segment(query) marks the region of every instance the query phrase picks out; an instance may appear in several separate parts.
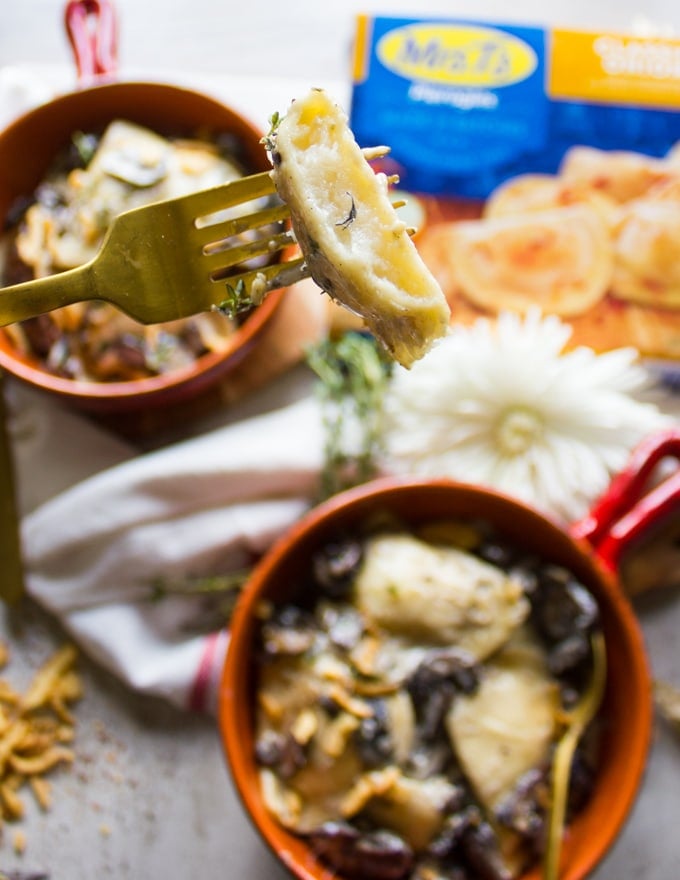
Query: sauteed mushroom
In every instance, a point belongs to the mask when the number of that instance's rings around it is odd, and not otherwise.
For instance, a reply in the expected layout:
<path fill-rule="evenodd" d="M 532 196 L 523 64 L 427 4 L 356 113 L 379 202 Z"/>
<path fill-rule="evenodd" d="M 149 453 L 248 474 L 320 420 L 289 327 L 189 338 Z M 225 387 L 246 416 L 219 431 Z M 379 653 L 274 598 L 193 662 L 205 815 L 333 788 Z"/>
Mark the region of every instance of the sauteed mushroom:
<path fill-rule="evenodd" d="M 313 849 L 348 877 L 363 877 L 369 880 L 400 880 L 409 874 L 414 862 L 414 854 L 405 842 L 395 834 L 383 830 L 374 832 L 361 833 L 349 823 L 329 822 L 307 836 Z"/>
<path fill-rule="evenodd" d="M 0 272 L 0 282 L 5 285 L 57 273 L 84 264 L 96 255 L 112 219 L 125 210 L 222 183 L 242 176 L 244 170 L 233 153 L 225 154 L 215 138 L 200 135 L 167 137 L 123 119 L 113 119 L 103 132 L 72 132 L 71 143 L 60 152 L 30 199 L 23 195 L 9 211 L 6 226 L 6 261 Z M 45 369 L 58 376 L 87 381 L 118 382 L 160 375 L 190 367 L 196 359 L 208 353 L 226 351 L 245 314 L 235 322 L 221 314 L 210 313 L 150 328 L 132 321 L 105 302 L 94 302 L 58 310 L 8 328 L 14 344 L 24 355 L 38 358 Z"/>
<path fill-rule="evenodd" d="M 415 535 L 395 525 L 326 542 L 309 560 L 309 574 L 290 603 L 273 608 L 261 626 L 256 759 L 262 769 L 262 789 L 268 808 L 288 828 L 304 837 L 322 858 L 342 875 L 370 880 L 514 880 L 538 854 L 545 818 L 547 775 L 560 707 L 579 689 L 578 673 L 588 656 L 581 646 L 598 620 L 596 601 L 568 570 L 526 554 L 479 523 L 473 541 L 469 529 L 428 528 Z M 592 769 L 583 747 L 575 763 L 572 811 L 587 798 Z M 455 547 L 455 535 L 464 536 L 465 547 Z"/>

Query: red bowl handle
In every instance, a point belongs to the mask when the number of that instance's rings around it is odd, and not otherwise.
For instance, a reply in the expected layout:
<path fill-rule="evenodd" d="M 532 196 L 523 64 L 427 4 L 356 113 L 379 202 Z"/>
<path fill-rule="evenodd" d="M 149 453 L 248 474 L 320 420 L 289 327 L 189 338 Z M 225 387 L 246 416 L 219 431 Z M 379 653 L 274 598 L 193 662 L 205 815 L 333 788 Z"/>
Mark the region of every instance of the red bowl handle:
<path fill-rule="evenodd" d="M 68 0 L 65 8 L 64 17 L 67 36 L 73 51 L 79 81 L 82 83 L 95 78 L 112 78 L 117 69 L 117 23 L 115 9 L 111 0 Z"/>
<path fill-rule="evenodd" d="M 640 443 L 633 452 L 627 466 L 613 480 L 608 489 L 583 519 L 572 525 L 570 531 L 573 536 L 589 541 L 609 570 L 615 570 L 624 549 L 655 524 L 674 512 L 680 511 L 680 469 L 675 470 L 645 495 L 645 490 L 656 466 L 666 457 L 674 457 L 680 461 L 680 429 L 673 428 L 651 436 Z"/>

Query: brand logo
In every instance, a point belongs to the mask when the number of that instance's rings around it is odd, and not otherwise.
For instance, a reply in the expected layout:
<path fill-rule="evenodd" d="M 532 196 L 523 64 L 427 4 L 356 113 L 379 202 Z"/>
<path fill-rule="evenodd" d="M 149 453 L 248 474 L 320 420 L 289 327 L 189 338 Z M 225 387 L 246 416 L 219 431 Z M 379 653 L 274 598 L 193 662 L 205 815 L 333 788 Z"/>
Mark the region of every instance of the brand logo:
<path fill-rule="evenodd" d="M 523 80 L 530 76 L 537 66 L 537 57 L 533 49 L 519 38 L 499 30 L 480 27 L 432 23 L 408 25 L 390 31 L 378 41 L 376 52 L 383 65 L 391 71 L 405 78 L 449 85 L 489 88 L 509 85 Z"/>

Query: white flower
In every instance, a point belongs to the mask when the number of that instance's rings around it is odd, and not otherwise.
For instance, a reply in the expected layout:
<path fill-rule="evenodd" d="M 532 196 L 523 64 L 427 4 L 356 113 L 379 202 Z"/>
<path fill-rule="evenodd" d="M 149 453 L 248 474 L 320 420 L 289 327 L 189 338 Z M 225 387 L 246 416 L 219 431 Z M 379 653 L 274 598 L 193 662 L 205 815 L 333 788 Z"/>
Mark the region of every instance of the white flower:
<path fill-rule="evenodd" d="M 655 405 L 634 397 L 651 386 L 649 374 L 637 363 L 637 350 L 624 348 L 600 354 L 585 346 L 565 351 L 572 329 L 555 316 L 543 317 L 535 310 L 523 319 L 511 313 L 501 314 L 496 322 L 481 319 L 469 327 L 458 326 L 408 371 L 397 367 L 385 400 L 385 426 L 386 470 L 394 472 L 447 477 L 504 491 L 567 523 L 585 515 L 593 500 L 605 490 L 614 472 L 622 469 L 632 448 L 647 434 L 670 423 Z"/>

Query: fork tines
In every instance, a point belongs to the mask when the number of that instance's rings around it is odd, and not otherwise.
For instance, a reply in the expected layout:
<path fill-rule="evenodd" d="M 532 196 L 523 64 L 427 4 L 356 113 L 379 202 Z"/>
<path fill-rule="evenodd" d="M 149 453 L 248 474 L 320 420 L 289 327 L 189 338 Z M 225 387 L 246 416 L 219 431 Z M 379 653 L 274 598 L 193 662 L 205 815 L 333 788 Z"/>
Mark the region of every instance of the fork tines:
<path fill-rule="evenodd" d="M 183 202 L 195 218 L 204 218 L 216 213 L 223 209 L 241 205 L 261 197 L 275 195 L 276 191 L 270 172 L 262 172 L 233 180 L 205 190 L 199 191 L 183 198 Z"/>
<path fill-rule="evenodd" d="M 290 216 L 288 206 L 279 199 L 270 173 L 262 172 L 195 194 L 189 206 L 195 217 L 191 237 L 201 249 L 203 265 L 212 281 L 226 280 L 234 275 L 233 269 L 241 270 L 238 277 L 249 286 L 257 275 L 261 274 L 269 289 L 277 286 L 280 264 L 265 271 L 266 258 L 271 259 L 280 251 L 295 244 L 295 237 L 291 228 L 283 226 Z"/>

